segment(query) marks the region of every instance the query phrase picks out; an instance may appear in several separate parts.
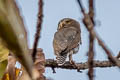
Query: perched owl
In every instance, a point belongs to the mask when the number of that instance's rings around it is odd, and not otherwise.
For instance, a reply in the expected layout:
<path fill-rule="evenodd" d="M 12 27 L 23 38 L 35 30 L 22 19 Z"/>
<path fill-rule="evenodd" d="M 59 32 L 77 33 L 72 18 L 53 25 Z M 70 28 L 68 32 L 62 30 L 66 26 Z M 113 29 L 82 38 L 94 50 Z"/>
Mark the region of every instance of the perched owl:
<path fill-rule="evenodd" d="M 63 65 L 64 64 L 67 57 L 68 56 L 69 56 L 69 60 L 71 64 L 73 62 L 72 58 L 72 54 L 73 54 L 77 53 L 79 49 L 79 45 L 81 44 L 81 31 L 79 22 L 76 21 L 76 20 L 69 18 L 65 18 L 61 20 L 58 25 L 57 31 L 54 35 L 53 46 L 55 55 L 56 55 L 57 62 L 59 66 Z"/>

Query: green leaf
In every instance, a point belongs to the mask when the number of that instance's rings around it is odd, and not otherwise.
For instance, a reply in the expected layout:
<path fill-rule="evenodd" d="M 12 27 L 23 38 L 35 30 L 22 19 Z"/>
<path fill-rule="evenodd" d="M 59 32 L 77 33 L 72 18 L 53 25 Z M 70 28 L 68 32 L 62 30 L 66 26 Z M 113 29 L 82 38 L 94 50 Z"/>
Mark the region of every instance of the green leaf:
<path fill-rule="evenodd" d="M 0 41 L 0 77 L 1 79 L 5 71 L 7 64 L 7 62 L 9 51 L 4 45 L 3 47 L 1 40 Z"/>
<path fill-rule="evenodd" d="M 8 59 L 9 50 L 2 44 L 1 39 L 0 42 L 0 62 L 1 62 Z"/>
<path fill-rule="evenodd" d="M 7 64 L 7 60 L 3 60 L 5 61 L 0 62 L 0 80 L 4 74 L 4 73 L 6 69 Z"/>

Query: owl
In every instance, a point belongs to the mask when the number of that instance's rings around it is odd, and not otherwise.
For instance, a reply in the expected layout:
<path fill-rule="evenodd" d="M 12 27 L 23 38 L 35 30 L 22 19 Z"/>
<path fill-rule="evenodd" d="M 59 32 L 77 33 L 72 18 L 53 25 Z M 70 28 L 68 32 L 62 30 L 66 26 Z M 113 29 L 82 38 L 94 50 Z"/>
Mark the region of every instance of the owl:
<path fill-rule="evenodd" d="M 56 60 L 58 65 L 60 66 L 64 64 L 68 55 L 69 58 L 69 62 L 72 64 L 73 61 L 72 56 L 72 55 L 78 52 L 79 50 L 79 46 L 81 43 L 81 31 L 79 22 L 76 21 L 76 20 L 69 18 L 65 18 L 61 20 L 58 24 L 58 26 L 57 31 L 54 35 L 53 43 L 54 53 L 56 56 Z"/>

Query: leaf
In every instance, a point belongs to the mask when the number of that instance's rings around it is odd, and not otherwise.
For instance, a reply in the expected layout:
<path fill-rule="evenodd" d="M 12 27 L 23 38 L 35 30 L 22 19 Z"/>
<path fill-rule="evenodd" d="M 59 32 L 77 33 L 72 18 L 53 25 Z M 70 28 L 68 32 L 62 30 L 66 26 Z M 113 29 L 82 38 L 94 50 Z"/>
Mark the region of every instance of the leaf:
<path fill-rule="evenodd" d="M 44 75 L 43 74 L 45 70 L 45 57 L 42 49 L 40 47 L 39 49 L 38 47 L 37 52 L 34 64 L 33 73 L 33 79 L 38 80 L 46 80 Z M 20 80 L 29 80 L 29 78 L 25 70 L 24 69 L 23 67 L 22 70 L 23 68 L 23 73 L 21 77 L 20 76 Z M 31 52 L 29 53 L 32 53 L 32 49 L 28 50 Z"/>
<path fill-rule="evenodd" d="M 0 41 L 0 77 L 1 79 L 5 71 L 7 64 L 7 60 L 9 52 L 10 51 L 6 48 L 4 48 L 6 47 L 2 45 L 1 40 Z"/>
<path fill-rule="evenodd" d="M 7 64 L 7 60 L 3 60 L 5 61 L 0 62 L 0 80 L 4 74 Z"/>
<path fill-rule="evenodd" d="M 7 73 L 5 73 L 2 79 L 3 80 L 10 80 L 10 75 Z"/>
<path fill-rule="evenodd" d="M 38 48 L 37 51 L 36 58 L 34 63 L 34 67 L 38 70 L 40 74 L 44 73 L 45 69 L 45 57 L 42 49 L 40 48 Z"/>
<path fill-rule="evenodd" d="M 5 80 L 9 79 L 10 80 L 30 80 L 30 78 L 26 72 L 26 71 L 22 65 L 21 67 L 21 64 L 17 61 L 16 60 L 14 56 L 13 55 L 9 55 L 8 58 L 8 63 L 7 67 L 6 72 L 3 77 L 2 79 Z M 33 79 L 38 80 L 46 80 L 44 75 L 43 74 L 45 70 L 45 57 L 42 49 L 40 48 L 37 49 L 37 54 L 35 58 L 34 66 L 33 71 Z M 32 53 L 32 49 L 30 49 L 29 52 Z"/>
<path fill-rule="evenodd" d="M 5 61 L 3 60 L 7 60 L 9 52 L 9 51 L 2 43 L 0 39 L 0 62 Z"/>
<path fill-rule="evenodd" d="M 21 68 L 21 64 L 17 61 L 16 60 L 15 56 L 11 55 L 9 55 L 8 58 L 8 63 L 7 68 L 3 77 L 2 76 L 2 80 L 19 80 L 19 78 L 22 74 L 21 71 L 22 73 Z M 19 66 L 19 64 L 20 64 L 20 65 Z"/>
<path fill-rule="evenodd" d="M 2 40 L 2 42 L 4 45 L 5 46 L 11 51 L 12 51 L 14 55 L 15 55 L 25 68 L 27 72 L 28 72 L 31 77 L 32 74 L 32 65 L 33 65 L 31 56 L 28 55 L 28 51 L 27 36 L 23 22 L 23 21 L 21 17 L 18 9 L 14 1 L 16 0 L 0 0 L 0 37 Z"/>
<path fill-rule="evenodd" d="M 9 55 L 8 58 L 8 62 L 7 67 L 4 74 L 2 78 L 2 80 L 19 80 L 20 76 L 21 78 L 22 73 L 22 69 L 21 64 L 17 61 L 16 60 L 15 56 L 13 55 Z"/>
<path fill-rule="evenodd" d="M 39 76 L 38 76 L 37 80 L 45 80 L 45 76 L 43 74 L 45 71 L 45 57 L 42 49 L 40 47 L 39 49 L 38 47 L 37 52 L 34 64 L 34 68 L 39 72 Z"/>

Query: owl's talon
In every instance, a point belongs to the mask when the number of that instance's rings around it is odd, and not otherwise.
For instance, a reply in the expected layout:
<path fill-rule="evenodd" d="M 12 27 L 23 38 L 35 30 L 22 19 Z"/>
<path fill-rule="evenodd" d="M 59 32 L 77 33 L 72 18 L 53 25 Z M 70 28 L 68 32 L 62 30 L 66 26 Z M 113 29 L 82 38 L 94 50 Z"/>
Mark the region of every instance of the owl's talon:
<path fill-rule="evenodd" d="M 78 66 L 77 65 L 73 60 L 70 60 L 70 63 L 74 68 Z"/>
<path fill-rule="evenodd" d="M 73 65 L 76 63 L 72 60 L 71 62 L 70 60 L 70 64 Z"/>
<path fill-rule="evenodd" d="M 72 54 L 69 54 L 69 60 L 70 64 L 74 67 L 77 67 L 76 63 L 74 62 L 72 58 Z"/>
<path fill-rule="evenodd" d="M 70 64 L 75 68 L 77 68 L 77 71 L 81 73 L 83 72 L 81 71 L 80 70 L 80 69 L 78 65 L 72 60 L 70 60 Z"/>

